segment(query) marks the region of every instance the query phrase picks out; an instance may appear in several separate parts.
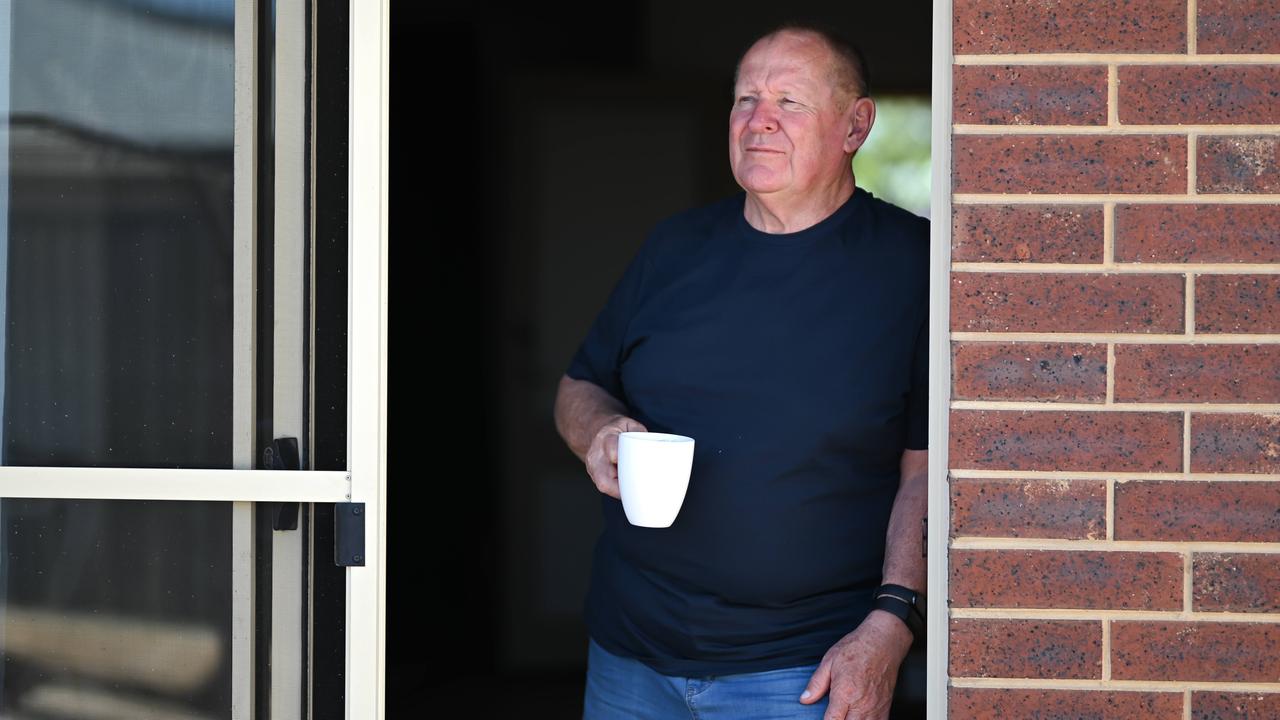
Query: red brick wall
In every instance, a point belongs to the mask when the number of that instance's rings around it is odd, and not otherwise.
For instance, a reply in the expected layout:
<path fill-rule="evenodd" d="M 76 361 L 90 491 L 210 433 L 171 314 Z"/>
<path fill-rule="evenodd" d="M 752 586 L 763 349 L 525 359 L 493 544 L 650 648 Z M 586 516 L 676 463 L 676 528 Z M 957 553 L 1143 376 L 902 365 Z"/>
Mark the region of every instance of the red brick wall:
<path fill-rule="evenodd" d="M 953 198 L 951 299 L 952 385 L 950 425 L 949 718 L 1122 719 L 1280 718 L 1280 0 L 954 0 Z"/>

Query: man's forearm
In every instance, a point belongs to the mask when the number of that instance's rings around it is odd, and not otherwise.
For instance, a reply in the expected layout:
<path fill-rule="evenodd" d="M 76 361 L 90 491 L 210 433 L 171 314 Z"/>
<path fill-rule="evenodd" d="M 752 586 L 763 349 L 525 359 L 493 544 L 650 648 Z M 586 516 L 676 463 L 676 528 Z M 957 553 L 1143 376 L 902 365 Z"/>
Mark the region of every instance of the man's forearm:
<path fill-rule="evenodd" d="M 610 419 L 620 415 L 625 416 L 628 411 L 624 405 L 602 388 L 590 382 L 563 376 L 558 387 L 555 404 L 554 417 L 557 430 L 572 452 L 580 459 L 584 459 L 596 433 Z"/>
<path fill-rule="evenodd" d="M 927 564 L 923 550 L 923 522 L 928 508 L 928 473 L 926 464 L 904 462 L 903 476 L 892 508 L 886 540 L 886 547 L 882 582 L 904 586 L 925 593 L 927 579 Z"/>
<path fill-rule="evenodd" d="M 887 717 L 898 670 L 914 639 L 910 626 L 888 611 L 873 610 L 855 629 L 846 635 L 827 652 L 799 701 L 809 705 L 830 692 L 831 708 L 836 708 L 836 717 L 845 718 L 852 698 L 855 710 L 846 717 Z M 907 450 L 902 456 L 899 486 L 891 512 L 886 538 L 886 548 L 882 582 L 906 587 L 923 593 L 926 579 L 926 563 L 922 555 L 921 524 L 927 510 L 927 451 Z"/>

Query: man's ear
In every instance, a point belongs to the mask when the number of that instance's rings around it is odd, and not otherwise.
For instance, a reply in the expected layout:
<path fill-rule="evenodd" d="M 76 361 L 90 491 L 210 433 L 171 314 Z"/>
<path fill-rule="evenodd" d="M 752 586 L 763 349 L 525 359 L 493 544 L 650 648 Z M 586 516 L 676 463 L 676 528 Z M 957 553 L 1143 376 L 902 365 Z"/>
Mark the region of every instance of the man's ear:
<path fill-rule="evenodd" d="M 852 154 L 861 147 L 866 140 L 874 123 L 876 111 L 874 101 L 868 97 L 861 97 L 854 99 L 846 112 L 848 123 L 848 129 L 843 145 L 844 153 Z"/>

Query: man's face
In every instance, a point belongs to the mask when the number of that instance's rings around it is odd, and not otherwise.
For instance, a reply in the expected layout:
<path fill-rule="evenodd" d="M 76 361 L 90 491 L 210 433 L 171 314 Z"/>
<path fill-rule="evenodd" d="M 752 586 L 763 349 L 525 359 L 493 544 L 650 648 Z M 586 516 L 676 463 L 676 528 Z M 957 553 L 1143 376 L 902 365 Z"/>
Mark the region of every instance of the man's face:
<path fill-rule="evenodd" d="M 755 44 L 743 58 L 740 66 L 730 118 L 730 162 L 736 181 L 747 191 L 758 196 L 777 193 L 776 197 L 798 197 L 837 181 L 840 175 L 848 172 L 848 155 L 862 143 L 863 132 L 850 147 L 850 132 L 852 128 L 851 98 L 841 98 L 831 79 L 832 54 L 823 42 L 811 36 L 784 32 Z"/>

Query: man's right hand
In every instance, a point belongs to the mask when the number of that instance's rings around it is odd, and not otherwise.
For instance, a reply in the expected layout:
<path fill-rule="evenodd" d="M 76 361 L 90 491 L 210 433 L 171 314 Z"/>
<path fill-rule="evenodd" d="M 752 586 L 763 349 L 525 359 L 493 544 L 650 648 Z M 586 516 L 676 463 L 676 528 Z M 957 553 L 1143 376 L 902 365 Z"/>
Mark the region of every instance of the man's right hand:
<path fill-rule="evenodd" d="M 625 405 L 602 388 L 588 381 L 571 378 L 567 374 L 561 379 L 557 392 L 554 414 L 557 430 L 575 456 L 582 460 L 593 482 L 601 493 L 620 500 L 617 472 L 618 438 L 620 433 L 632 431 L 645 432 L 645 426 L 624 414 L 629 411 Z"/>
<path fill-rule="evenodd" d="M 619 435 L 623 432 L 645 432 L 646 428 L 636 420 L 620 415 L 616 415 L 611 418 L 595 433 L 585 457 L 586 468 L 594 484 L 600 492 L 616 499 L 620 499 L 617 468 Z"/>

